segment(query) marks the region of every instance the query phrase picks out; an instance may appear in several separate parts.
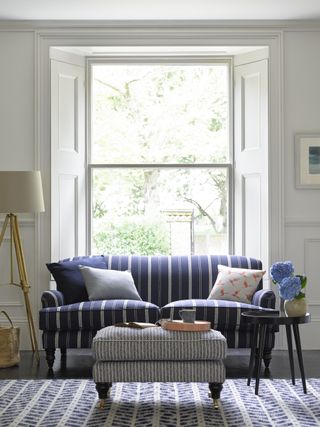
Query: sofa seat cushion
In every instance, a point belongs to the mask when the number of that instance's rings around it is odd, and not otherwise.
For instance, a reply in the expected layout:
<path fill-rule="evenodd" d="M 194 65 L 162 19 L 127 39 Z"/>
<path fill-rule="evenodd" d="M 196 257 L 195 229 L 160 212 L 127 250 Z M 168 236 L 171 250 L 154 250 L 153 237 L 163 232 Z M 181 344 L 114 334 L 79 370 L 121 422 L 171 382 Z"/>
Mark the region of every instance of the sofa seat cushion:
<path fill-rule="evenodd" d="M 252 327 L 241 315 L 241 313 L 250 310 L 254 310 L 261 311 L 260 307 L 250 304 L 232 301 L 209 299 L 190 299 L 186 300 L 181 300 L 172 302 L 161 308 L 161 318 L 180 319 L 179 310 L 194 308 L 196 309 L 196 319 L 201 320 L 210 321 L 213 329 L 224 331 L 231 330 L 236 330 L 251 331 Z"/>
<path fill-rule="evenodd" d="M 155 323 L 159 318 L 160 311 L 159 307 L 151 303 L 138 300 L 101 300 L 97 301 L 89 301 L 56 307 L 48 307 L 40 310 L 40 329 L 47 331 L 89 330 L 98 330 L 107 326 L 117 323 L 134 321 Z"/>

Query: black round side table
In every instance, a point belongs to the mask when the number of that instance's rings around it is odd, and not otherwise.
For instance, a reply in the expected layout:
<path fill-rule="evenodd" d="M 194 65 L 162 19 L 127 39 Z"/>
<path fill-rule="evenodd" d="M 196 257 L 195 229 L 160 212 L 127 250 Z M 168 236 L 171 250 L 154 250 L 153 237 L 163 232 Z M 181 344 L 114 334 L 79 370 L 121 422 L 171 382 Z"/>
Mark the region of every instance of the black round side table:
<path fill-rule="evenodd" d="M 254 325 L 253 339 L 252 341 L 247 384 L 249 387 L 254 369 L 256 373 L 255 394 L 258 395 L 261 364 L 262 356 L 265 343 L 266 330 L 269 325 L 285 325 L 291 374 L 292 384 L 295 385 L 295 379 L 292 342 L 291 327 L 292 327 L 294 335 L 303 388 L 304 393 L 307 393 L 301 345 L 299 330 L 299 324 L 309 323 L 311 318 L 309 312 L 305 316 L 297 317 L 288 317 L 278 311 L 248 311 L 241 314 L 246 320 L 248 322 Z"/>

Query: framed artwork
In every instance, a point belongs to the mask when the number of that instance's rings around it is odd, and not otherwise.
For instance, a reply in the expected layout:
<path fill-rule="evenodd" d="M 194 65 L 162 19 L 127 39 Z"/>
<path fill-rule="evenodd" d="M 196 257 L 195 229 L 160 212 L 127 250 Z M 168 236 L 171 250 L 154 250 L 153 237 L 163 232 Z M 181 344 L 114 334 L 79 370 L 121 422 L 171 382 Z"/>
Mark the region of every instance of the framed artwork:
<path fill-rule="evenodd" d="M 296 183 L 296 188 L 309 189 L 320 189 L 320 134 L 299 134 L 295 136 L 295 161 Z"/>

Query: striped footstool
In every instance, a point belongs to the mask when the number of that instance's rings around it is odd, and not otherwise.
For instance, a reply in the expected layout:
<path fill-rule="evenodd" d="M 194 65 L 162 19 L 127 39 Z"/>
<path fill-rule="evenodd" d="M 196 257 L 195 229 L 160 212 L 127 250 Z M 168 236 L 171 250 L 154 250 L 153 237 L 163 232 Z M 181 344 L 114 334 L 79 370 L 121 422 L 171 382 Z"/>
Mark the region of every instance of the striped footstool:
<path fill-rule="evenodd" d="M 101 329 L 93 339 L 92 349 L 95 360 L 93 368 L 93 376 L 100 401 L 100 406 L 104 406 L 105 400 L 108 396 L 110 388 L 113 382 L 208 382 L 215 408 L 217 408 L 223 383 L 225 379 L 225 368 L 223 360 L 226 356 L 226 339 L 220 332 L 212 330 L 201 332 L 169 331 L 159 327 L 152 327 L 144 329 L 140 329 L 112 326 Z"/>

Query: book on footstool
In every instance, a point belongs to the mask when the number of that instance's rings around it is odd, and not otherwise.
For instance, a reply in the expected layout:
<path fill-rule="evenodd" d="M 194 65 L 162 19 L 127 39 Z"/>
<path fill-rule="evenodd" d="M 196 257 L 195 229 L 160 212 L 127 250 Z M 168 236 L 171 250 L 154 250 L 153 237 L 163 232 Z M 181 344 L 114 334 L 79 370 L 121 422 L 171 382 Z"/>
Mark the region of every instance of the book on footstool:
<path fill-rule="evenodd" d="M 158 327 L 158 325 L 152 323 L 142 322 L 124 322 L 120 323 L 116 323 L 114 326 L 119 327 L 126 327 L 139 329 L 143 329 L 153 327 Z"/>

